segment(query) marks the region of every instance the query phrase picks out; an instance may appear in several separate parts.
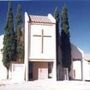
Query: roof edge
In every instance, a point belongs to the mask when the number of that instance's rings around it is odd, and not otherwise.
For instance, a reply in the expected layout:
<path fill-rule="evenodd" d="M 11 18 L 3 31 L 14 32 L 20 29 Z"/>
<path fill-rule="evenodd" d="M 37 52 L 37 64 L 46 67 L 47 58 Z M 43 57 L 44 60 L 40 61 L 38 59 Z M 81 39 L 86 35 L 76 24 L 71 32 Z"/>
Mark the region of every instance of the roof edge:
<path fill-rule="evenodd" d="M 49 12 L 48 17 L 51 21 L 52 23 L 56 23 L 56 21 L 54 17 L 53 17 Z"/>

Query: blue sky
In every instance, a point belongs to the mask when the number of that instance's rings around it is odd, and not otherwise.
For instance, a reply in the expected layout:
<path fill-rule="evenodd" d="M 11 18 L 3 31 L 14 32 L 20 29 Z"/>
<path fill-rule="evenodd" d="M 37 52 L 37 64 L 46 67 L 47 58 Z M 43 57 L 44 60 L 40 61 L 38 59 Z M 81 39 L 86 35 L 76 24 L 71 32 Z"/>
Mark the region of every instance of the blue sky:
<path fill-rule="evenodd" d="M 25 11 L 26 11 L 30 14 L 41 15 L 47 15 L 49 13 L 53 14 L 55 7 L 58 7 L 60 13 L 62 8 L 62 7 L 64 3 L 67 5 L 68 9 L 68 14 L 70 29 L 69 28 L 71 37 L 70 38 L 72 43 L 73 43 L 77 46 L 81 48 L 84 52 L 89 53 L 90 53 L 90 0 L 44 0 L 40 1 L 36 0 L 28 1 L 30 0 L 24 1 L 20 1 L 22 0 L 18 1 L 17 0 L 12 2 L 14 15 L 15 18 L 16 12 L 17 4 L 20 3 L 22 7 L 23 12 L 23 16 Z M 7 10 L 7 6 L 8 2 L 6 1 L 0 1 L 0 35 L 4 33 L 4 27 L 6 22 Z"/>

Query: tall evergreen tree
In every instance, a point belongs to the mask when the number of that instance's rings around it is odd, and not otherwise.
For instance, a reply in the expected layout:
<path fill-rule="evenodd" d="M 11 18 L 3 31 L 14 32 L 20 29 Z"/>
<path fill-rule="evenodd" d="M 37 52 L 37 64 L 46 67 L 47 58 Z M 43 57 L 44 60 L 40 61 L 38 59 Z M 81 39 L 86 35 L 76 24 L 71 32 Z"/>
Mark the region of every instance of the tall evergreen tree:
<path fill-rule="evenodd" d="M 56 21 L 56 61 L 57 67 L 56 67 L 58 71 L 58 66 L 60 61 L 59 60 L 59 56 L 58 58 L 59 53 L 58 49 L 59 51 L 59 41 L 60 43 L 59 36 L 60 36 L 59 29 L 59 23 L 60 19 L 59 15 L 58 8 L 55 8 L 54 15 L 54 17 Z M 58 76 L 59 76 L 57 72 L 57 81 L 59 79 Z"/>
<path fill-rule="evenodd" d="M 67 75 L 69 72 L 70 72 L 71 62 L 71 50 L 70 37 L 69 27 L 68 16 L 68 11 L 65 5 L 62 10 L 61 17 L 61 43 L 62 57 L 62 61 L 63 67 L 68 69 Z M 67 76 L 67 77 L 68 77 L 69 76 Z"/>
<path fill-rule="evenodd" d="M 59 22 L 60 20 L 59 15 L 58 8 L 55 8 L 54 15 L 55 20 L 56 18 L 56 51 L 57 55 L 56 53 L 57 57 L 57 65 L 59 63 L 58 58 L 58 51 L 59 39 Z"/>
<path fill-rule="evenodd" d="M 7 19 L 4 31 L 4 35 L 3 48 L 3 63 L 7 70 L 7 80 L 9 78 L 9 74 L 10 62 L 14 60 L 15 60 L 15 36 L 14 27 L 13 16 L 13 12 L 11 2 L 10 3 L 9 1 L 8 6 Z"/>
<path fill-rule="evenodd" d="M 17 7 L 16 20 L 16 36 L 17 46 L 17 50 L 16 48 L 17 52 L 17 59 L 19 62 L 23 62 L 24 58 L 24 44 L 23 40 L 24 42 L 23 37 L 23 32 L 24 34 L 23 27 L 23 20 L 22 9 L 20 4 L 19 3 Z"/>

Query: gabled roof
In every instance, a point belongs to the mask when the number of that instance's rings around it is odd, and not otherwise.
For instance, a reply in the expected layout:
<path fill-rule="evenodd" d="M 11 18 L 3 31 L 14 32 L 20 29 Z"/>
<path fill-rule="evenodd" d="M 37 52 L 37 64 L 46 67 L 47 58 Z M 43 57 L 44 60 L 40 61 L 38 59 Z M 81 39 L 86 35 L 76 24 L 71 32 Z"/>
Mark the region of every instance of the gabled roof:
<path fill-rule="evenodd" d="M 84 52 L 78 47 L 71 43 L 71 53 L 72 51 L 71 55 L 73 60 L 82 60 L 84 57 Z"/>
<path fill-rule="evenodd" d="M 47 17 L 49 16 L 41 16 L 32 15 L 28 16 L 30 17 L 30 22 L 37 23 L 54 23 Z"/>

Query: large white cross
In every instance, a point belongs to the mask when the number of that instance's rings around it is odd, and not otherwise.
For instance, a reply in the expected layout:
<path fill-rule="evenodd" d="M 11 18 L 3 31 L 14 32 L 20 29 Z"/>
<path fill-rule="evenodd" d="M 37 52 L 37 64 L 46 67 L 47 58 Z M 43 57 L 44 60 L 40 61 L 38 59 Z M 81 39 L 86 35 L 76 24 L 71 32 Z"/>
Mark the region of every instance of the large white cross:
<path fill-rule="evenodd" d="M 41 53 L 43 53 L 43 49 L 44 41 L 44 37 L 52 37 L 48 35 L 44 35 L 44 30 L 42 28 L 42 32 L 41 35 L 32 35 L 35 37 L 41 37 L 42 46 L 41 51 Z"/>

